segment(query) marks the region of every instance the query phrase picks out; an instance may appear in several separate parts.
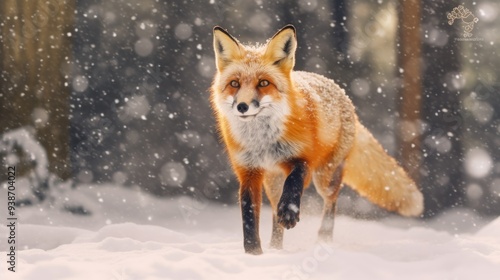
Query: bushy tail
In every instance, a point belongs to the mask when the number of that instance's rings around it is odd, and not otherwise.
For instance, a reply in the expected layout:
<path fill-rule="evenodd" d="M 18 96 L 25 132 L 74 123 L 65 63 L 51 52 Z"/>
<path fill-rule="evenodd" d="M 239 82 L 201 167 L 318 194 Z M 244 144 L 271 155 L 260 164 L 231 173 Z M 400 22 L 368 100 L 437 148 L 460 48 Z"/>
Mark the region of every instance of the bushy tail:
<path fill-rule="evenodd" d="M 417 216 L 421 214 L 423 210 L 423 196 L 416 186 L 414 182 L 398 164 L 392 157 L 388 155 L 377 141 L 367 129 L 358 122 L 356 126 L 356 138 L 353 146 L 345 161 L 344 168 L 343 181 L 358 192 L 361 195 L 367 198 L 374 203 L 390 211 L 395 211 L 404 216 Z"/>

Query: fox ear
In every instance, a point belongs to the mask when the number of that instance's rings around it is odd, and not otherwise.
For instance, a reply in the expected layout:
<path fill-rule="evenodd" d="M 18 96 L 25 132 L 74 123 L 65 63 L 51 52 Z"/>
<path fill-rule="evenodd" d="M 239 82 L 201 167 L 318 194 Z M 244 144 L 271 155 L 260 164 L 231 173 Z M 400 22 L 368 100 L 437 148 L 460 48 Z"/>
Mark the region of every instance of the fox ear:
<path fill-rule="evenodd" d="M 221 71 L 232 61 L 236 59 L 241 57 L 242 52 L 241 47 L 237 39 L 233 37 L 226 31 L 219 26 L 215 26 L 213 31 L 214 37 L 213 41 L 216 60 L 216 65 L 218 70 Z"/>
<path fill-rule="evenodd" d="M 287 25 L 277 32 L 270 40 L 267 45 L 265 54 L 265 58 L 282 69 L 283 71 L 288 72 L 292 70 L 295 62 L 295 52 L 297 47 L 296 30 L 293 25 Z"/>

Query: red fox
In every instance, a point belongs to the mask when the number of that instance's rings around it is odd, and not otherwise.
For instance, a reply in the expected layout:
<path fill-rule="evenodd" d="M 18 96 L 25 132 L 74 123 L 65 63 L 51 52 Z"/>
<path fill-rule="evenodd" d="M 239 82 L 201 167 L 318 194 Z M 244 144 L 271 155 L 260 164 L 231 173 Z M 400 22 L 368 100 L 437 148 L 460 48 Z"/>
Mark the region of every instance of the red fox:
<path fill-rule="evenodd" d="M 234 171 L 240 183 L 239 196 L 242 215 L 245 253 L 262 254 L 262 249 L 259 234 L 259 218 L 262 196 L 262 185 L 270 201 L 273 212 L 271 247 L 282 249 L 284 228 L 293 228 L 299 220 L 302 193 L 312 180 L 315 187 L 324 200 L 323 216 L 318 238 L 327 241 L 332 240 L 336 200 L 343 182 L 379 206 L 406 216 L 419 216 L 423 210 L 423 197 L 413 181 L 358 120 L 352 103 L 343 90 L 331 80 L 317 74 L 293 70 L 297 45 L 295 26 L 288 25 L 278 31 L 265 45 L 250 46 L 242 44 L 221 27 L 214 27 L 214 48 L 217 71 L 211 89 L 211 102 L 218 124 L 218 129 L 226 147 Z"/>

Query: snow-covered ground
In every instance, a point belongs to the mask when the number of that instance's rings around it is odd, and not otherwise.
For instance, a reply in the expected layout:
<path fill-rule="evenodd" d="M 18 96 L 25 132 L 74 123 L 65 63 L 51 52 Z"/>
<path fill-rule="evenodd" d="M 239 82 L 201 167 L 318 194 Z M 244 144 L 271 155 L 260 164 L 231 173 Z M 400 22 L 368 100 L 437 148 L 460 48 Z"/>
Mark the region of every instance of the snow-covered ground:
<path fill-rule="evenodd" d="M 7 271 L 5 247 L 7 231 L 5 224 L 0 227 L 1 245 L 0 279 L 181 279 L 399 279 L 497 279 L 500 274 L 500 218 L 491 221 L 480 218 L 465 210 L 455 210 L 428 222 L 393 217 L 377 221 L 359 220 L 340 215 L 336 221 L 333 244 L 316 243 L 316 234 L 320 221 L 319 215 L 304 213 L 297 227 L 285 233 L 284 250 L 280 251 L 264 247 L 264 254 L 260 256 L 245 255 L 243 251 L 239 207 L 217 205 L 184 198 L 169 200 L 156 198 L 125 187 L 105 186 L 83 186 L 76 192 L 65 192 L 65 205 L 76 205 L 76 201 L 84 203 L 93 213 L 87 216 L 73 215 L 58 209 L 64 204 L 58 204 L 52 209 L 46 205 L 22 208 L 17 211 L 19 222 L 16 238 L 21 247 L 15 273 Z M 270 241 L 270 209 L 265 207 L 261 219 L 261 236 L 265 245 Z M 0 205 L 7 205 L 2 193 Z M 2 224 L 6 220 L 2 210 Z"/>

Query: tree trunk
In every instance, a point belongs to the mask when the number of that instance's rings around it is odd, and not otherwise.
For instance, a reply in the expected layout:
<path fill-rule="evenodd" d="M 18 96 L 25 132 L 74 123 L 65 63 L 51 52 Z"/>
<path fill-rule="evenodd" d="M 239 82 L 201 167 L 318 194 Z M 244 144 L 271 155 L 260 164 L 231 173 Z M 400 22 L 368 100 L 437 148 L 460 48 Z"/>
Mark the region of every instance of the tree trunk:
<path fill-rule="evenodd" d="M 399 17 L 399 39 L 400 45 L 399 60 L 402 85 L 399 102 L 400 122 L 399 140 L 401 149 L 400 152 L 401 161 L 405 169 L 415 181 L 418 186 L 419 180 L 419 174 L 418 170 L 421 165 L 421 144 L 419 132 L 421 112 L 421 98 L 422 92 L 421 77 L 422 73 L 421 68 L 421 60 L 420 19 L 421 17 L 419 0 L 407 0 L 400 2 Z"/>
<path fill-rule="evenodd" d="M 21 0 L 3 0 L 0 4 L 1 34 L 0 73 L 0 133 L 23 126 L 35 128 L 37 139 L 46 150 L 50 165 L 49 170 L 63 179 L 70 177 L 69 154 L 69 96 L 70 88 L 64 84 L 67 80 L 64 71 L 68 69 L 68 64 L 71 53 L 71 37 L 75 4 L 73 0 L 51 0 L 43 1 Z"/>

